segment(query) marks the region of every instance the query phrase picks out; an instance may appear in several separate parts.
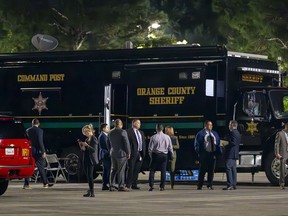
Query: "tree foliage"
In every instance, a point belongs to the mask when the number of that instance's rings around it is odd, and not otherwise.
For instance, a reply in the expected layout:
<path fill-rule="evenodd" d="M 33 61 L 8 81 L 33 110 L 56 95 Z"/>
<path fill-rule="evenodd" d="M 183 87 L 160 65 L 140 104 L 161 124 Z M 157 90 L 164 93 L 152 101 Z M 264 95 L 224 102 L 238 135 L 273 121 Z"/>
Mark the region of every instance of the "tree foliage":
<path fill-rule="evenodd" d="M 280 40 L 268 40 L 274 38 L 278 38 L 284 41 L 288 41 L 288 36 L 287 32 L 288 28 L 288 14 L 287 16 L 288 8 L 288 2 L 281 1 L 277 0 L 272 2 L 267 0 L 236 0 L 232 1 L 226 0 L 213 0 L 213 10 L 218 14 L 217 25 L 219 27 L 221 34 L 226 35 L 226 44 L 229 49 L 242 52 L 249 52 L 269 55 L 271 58 L 276 59 L 280 56 L 287 60 L 288 49 L 287 51 L 280 48 L 284 46 L 278 42 Z M 284 67 L 288 66 L 282 65 Z"/>
<path fill-rule="evenodd" d="M 1 52 L 37 51 L 31 44 L 32 36 L 39 33 L 51 35 L 59 39 L 59 46 L 56 50 L 68 50 L 101 49 L 122 48 L 126 41 L 132 41 L 136 47 L 140 45 L 146 47 L 167 45 L 179 40 L 187 40 L 190 44 L 197 43 L 204 45 L 226 45 L 229 50 L 265 54 L 275 59 L 279 56 L 283 58 L 282 65 L 285 69 L 288 56 L 288 1 L 272 0 L 160 0 L 53 0 L 0 0 L 0 48 Z M 149 28 L 154 21 L 160 23 L 161 27 L 155 30 Z"/>
<path fill-rule="evenodd" d="M 0 36 L 1 37 L 0 44 L 1 52 L 6 52 L 29 51 L 33 50 L 30 41 L 32 36 L 38 33 L 42 33 L 49 34 L 55 37 L 60 41 L 58 50 L 100 49 L 118 48 L 122 48 L 127 40 L 130 40 L 137 45 L 143 43 L 147 40 L 147 31 L 148 27 L 151 23 L 156 21 L 161 23 L 161 27 L 163 32 L 165 31 L 165 25 L 169 22 L 166 14 L 150 6 L 150 1 L 146 0 L 109 0 L 105 1 L 95 0 L 48 0 L 44 1 L 22 0 L 12 0 L 10 1 L 0 0 L 1 29 Z"/>

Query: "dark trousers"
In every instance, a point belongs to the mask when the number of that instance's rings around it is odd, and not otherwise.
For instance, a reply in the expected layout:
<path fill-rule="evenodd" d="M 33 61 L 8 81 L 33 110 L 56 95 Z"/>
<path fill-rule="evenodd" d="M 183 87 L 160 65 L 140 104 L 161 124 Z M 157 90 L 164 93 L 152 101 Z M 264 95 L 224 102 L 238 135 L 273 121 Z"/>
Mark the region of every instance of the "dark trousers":
<path fill-rule="evenodd" d="M 152 157 L 150 166 L 149 181 L 149 185 L 152 189 L 154 185 L 154 183 L 155 171 L 159 168 L 161 172 L 161 177 L 160 188 L 164 188 L 165 186 L 166 173 L 167 159 L 167 154 L 163 153 L 152 153 Z"/>
<path fill-rule="evenodd" d="M 215 166 L 215 157 L 214 153 L 204 151 L 200 156 L 200 165 L 198 179 L 198 184 L 197 186 L 201 188 L 203 185 L 204 181 L 204 177 L 207 171 L 208 174 L 207 181 L 207 186 L 212 186 L 213 182 Z"/>
<path fill-rule="evenodd" d="M 38 171 L 42 181 L 44 185 L 47 184 L 48 184 L 48 180 L 46 174 L 45 168 L 44 168 L 46 165 L 46 159 L 41 157 L 43 156 L 40 154 L 35 156 L 34 157 Z"/>
<path fill-rule="evenodd" d="M 105 186 L 107 186 L 107 184 L 109 184 L 110 173 L 111 167 L 111 158 L 109 156 L 107 157 L 108 156 L 104 157 L 102 161 L 103 165 L 103 170 L 102 179 L 103 183 L 102 181 L 103 188 Z"/>
<path fill-rule="evenodd" d="M 90 192 L 93 193 L 94 193 L 94 180 L 93 175 L 94 169 L 94 165 L 88 164 L 84 164 L 84 166 L 86 177 L 89 187 Z"/>
<path fill-rule="evenodd" d="M 236 163 L 236 159 L 226 159 L 226 169 L 227 185 L 229 187 L 236 187 L 237 181 L 237 174 Z"/>
<path fill-rule="evenodd" d="M 125 172 L 127 164 L 127 158 L 125 157 L 120 158 L 116 158 L 112 156 L 111 159 L 112 164 L 111 168 L 110 181 L 110 187 L 114 187 L 115 186 L 116 178 L 117 176 L 118 186 L 120 188 L 124 188 L 125 184 Z"/>
<path fill-rule="evenodd" d="M 28 186 L 30 183 L 30 178 L 25 178 L 24 181 L 24 186 Z"/>
<path fill-rule="evenodd" d="M 138 153 L 138 155 L 134 157 L 129 159 L 128 162 L 128 168 L 127 183 L 126 185 L 129 189 L 131 186 L 136 187 L 137 187 L 138 176 L 141 168 L 142 166 L 142 159 L 140 162 L 140 153 Z"/>

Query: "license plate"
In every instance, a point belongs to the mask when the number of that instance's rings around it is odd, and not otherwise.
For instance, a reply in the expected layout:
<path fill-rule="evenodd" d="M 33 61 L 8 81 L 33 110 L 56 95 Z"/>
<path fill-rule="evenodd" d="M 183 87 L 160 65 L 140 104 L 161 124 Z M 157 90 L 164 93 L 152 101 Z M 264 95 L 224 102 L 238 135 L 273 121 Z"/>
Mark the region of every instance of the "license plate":
<path fill-rule="evenodd" d="M 5 148 L 5 155 L 14 155 L 14 148 Z"/>

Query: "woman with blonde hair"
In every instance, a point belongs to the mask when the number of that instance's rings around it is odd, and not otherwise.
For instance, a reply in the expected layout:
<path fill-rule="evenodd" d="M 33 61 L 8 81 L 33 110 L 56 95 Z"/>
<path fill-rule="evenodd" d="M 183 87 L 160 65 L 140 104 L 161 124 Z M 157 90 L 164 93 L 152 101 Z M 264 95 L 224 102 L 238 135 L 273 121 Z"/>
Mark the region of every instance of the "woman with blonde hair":
<path fill-rule="evenodd" d="M 174 135 L 174 130 L 172 126 L 166 126 L 165 129 L 165 134 L 167 134 L 171 139 L 173 150 L 173 158 L 171 161 L 170 159 L 168 163 L 170 174 L 170 181 L 171 189 L 174 189 L 175 171 L 175 167 L 177 155 L 176 150 L 178 150 L 180 146 L 179 147 L 178 137 Z"/>
<path fill-rule="evenodd" d="M 94 135 L 95 131 L 92 124 L 88 124 L 90 125 L 85 125 L 82 129 L 82 131 L 83 135 L 87 137 L 85 141 L 78 140 L 79 146 L 81 150 L 83 153 L 83 168 L 84 168 L 87 179 L 88 185 L 89 185 L 89 189 L 86 194 L 82 195 L 85 197 L 95 197 L 94 192 L 94 181 L 93 174 L 95 165 L 99 163 L 98 156 L 97 151 L 98 153 L 98 143 L 97 139 Z"/>

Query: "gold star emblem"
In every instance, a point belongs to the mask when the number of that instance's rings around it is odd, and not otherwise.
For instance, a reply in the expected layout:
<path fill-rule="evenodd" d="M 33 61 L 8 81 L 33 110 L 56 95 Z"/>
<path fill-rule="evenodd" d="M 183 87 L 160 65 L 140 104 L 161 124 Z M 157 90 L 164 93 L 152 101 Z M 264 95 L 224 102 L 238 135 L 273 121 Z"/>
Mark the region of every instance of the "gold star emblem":
<path fill-rule="evenodd" d="M 251 133 L 251 135 L 254 135 L 254 132 L 258 132 L 258 131 L 257 127 L 258 123 L 256 123 L 253 121 L 252 120 L 249 124 L 248 122 L 246 123 L 248 127 L 246 131 Z"/>
<path fill-rule="evenodd" d="M 38 97 L 39 98 L 31 98 L 34 100 L 35 104 L 33 108 L 32 109 L 32 110 L 36 110 L 34 109 L 38 110 L 40 116 L 43 109 L 49 110 L 48 109 L 46 105 L 46 103 L 48 99 L 48 96 L 47 98 L 43 98 L 41 93 L 41 91 Z"/>

